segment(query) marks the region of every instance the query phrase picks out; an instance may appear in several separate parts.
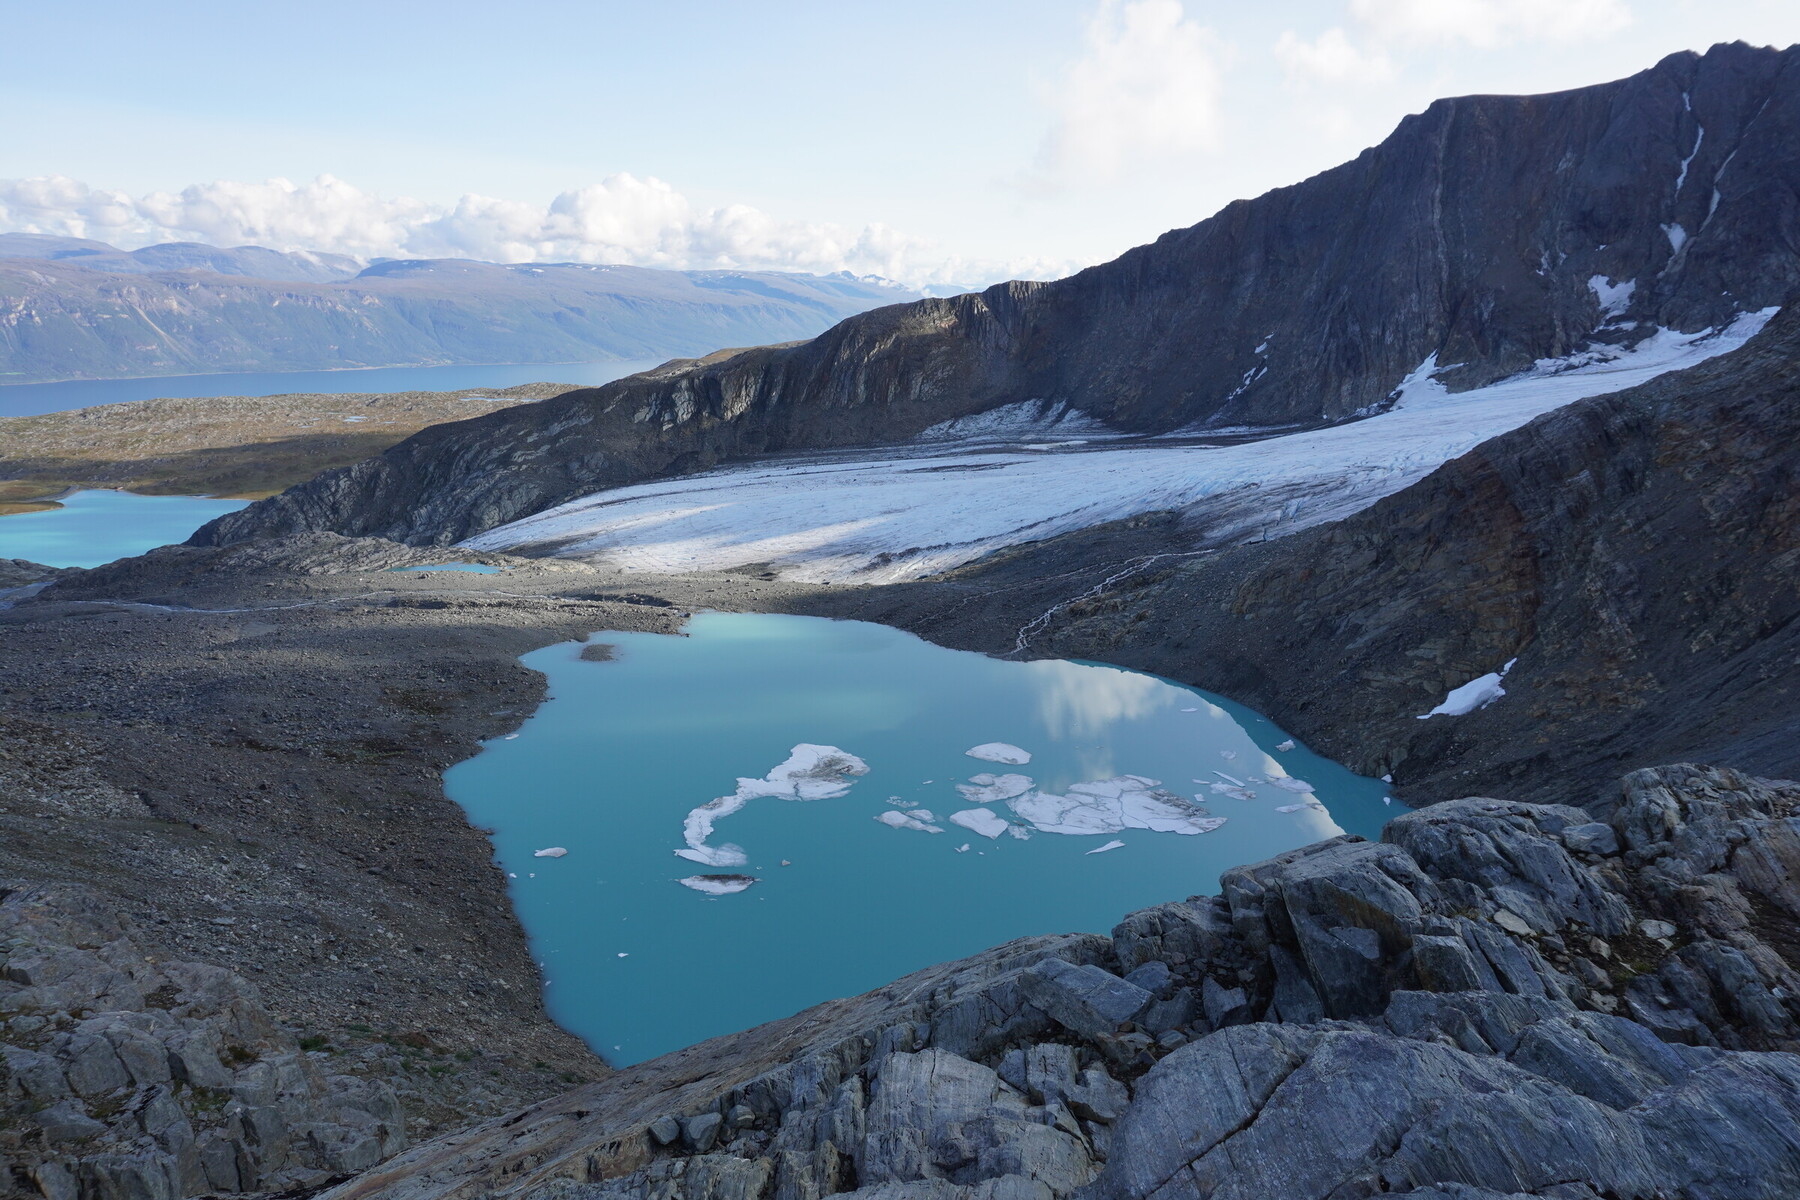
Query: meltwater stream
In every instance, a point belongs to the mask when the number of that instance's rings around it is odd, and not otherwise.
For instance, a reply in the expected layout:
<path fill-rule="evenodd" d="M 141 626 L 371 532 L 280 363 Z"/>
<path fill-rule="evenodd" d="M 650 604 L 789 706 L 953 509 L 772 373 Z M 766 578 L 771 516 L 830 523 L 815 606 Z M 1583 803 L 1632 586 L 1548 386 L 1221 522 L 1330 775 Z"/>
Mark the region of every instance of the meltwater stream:
<path fill-rule="evenodd" d="M 543 973 L 551 1014 L 616 1063 L 630 1063 L 881 985 L 904 973 L 1026 935 L 1107 930 L 1127 911 L 1216 889 L 1220 871 L 1344 831 L 1371 836 L 1400 808 L 1384 803 L 1384 787 L 1288 742 L 1285 733 L 1244 707 L 1153 676 L 1101 665 L 1062 661 L 1012 662 L 942 648 L 883 625 L 778 615 L 699 614 L 680 636 L 599 632 L 611 656 L 568 642 L 526 655 L 524 663 L 548 675 L 550 697 L 520 730 L 448 772 L 447 788 L 476 824 L 489 828 Z M 803 745 L 835 747 L 866 762 L 868 772 L 801 790 L 828 797 L 803 801 L 762 794 L 717 820 L 708 848 L 742 847 L 744 864 L 703 865 L 677 856 L 691 810 L 759 781 Z M 1124 784 L 1154 825 L 1217 829 L 1199 834 L 1127 828 L 1082 835 L 1043 831 L 1086 815 L 1081 784 L 1131 775 L 1158 781 L 1171 796 L 1158 801 L 1145 783 Z M 956 790 L 979 774 L 1028 777 L 1026 796 L 976 803 Z M 703 874 L 753 877 L 745 891 L 711 897 L 679 882 Z M 1017 766 L 967 756 L 968 749 L 1003 742 L 1031 755 Z M 943 833 L 882 823 L 882 814 L 904 814 Z M 987 838 L 968 826 L 1019 827 Z M 1019 789 L 1016 780 L 990 787 L 990 795 Z"/>

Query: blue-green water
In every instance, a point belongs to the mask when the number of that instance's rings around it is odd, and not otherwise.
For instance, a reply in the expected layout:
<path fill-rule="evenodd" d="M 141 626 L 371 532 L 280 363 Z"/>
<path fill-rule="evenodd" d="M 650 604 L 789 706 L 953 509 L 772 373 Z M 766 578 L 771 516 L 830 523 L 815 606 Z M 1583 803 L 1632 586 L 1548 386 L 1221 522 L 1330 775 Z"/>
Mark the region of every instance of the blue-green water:
<path fill-rule="evenodd" d="M 111 490 L 83 490 L 62 498 L 60 509 L 0 517 L 0 558 L 20 558 L 57 567 L 93 567 L 121 558 L 134 556 L 163 545 L 183 542 L 208 520 L 246 506 L 247 501 L 181 496 L 146 496 Z"/>
<path fill-rule="evenodd" d="M 659 359 L 588 363 L 543 364 L 455 365 L 424 367 L 395 367 L 326 371 L 233 373 L 0 385 L 0 417 L 32 415 L 97 405 L 166 397 L 254 396 L 297 393 L 344 394 L 419 391 L 456 391 L 471 388 L 501 389 L 525 383 L 543 381 L 594 386 L 657 366 Z"/>
<path fill-rule="evenodd" d="M 941 648 L 885 626 L 780 615 L 699 614 L 682 637 L 601 632 L 590 639 L 617 647 L 614 661 L 582 661 L 576 642 L 547 647 L 522 660 L 548 676 L 550 698 L 518 731 L 447 773 L 447 789 L 478 825 L 489 828 L 544 974 L 551 1013 L 615 1062 L 628 1063 L 881 985 L 901 974 L 1025 935 L 1109 929 L 1127 911 L 1216 889 L 1220 872 L 1345 830 L 1373 837 L 1398 808 L 1383 805 L 1383 788 L 1301 748 L 1277 752 L 1286 734 L 1242 706 L 1151 676 L 1093 663 L 1005 661 Z M 985 839 L 946 821 L 969 807 L 952 786 L 979 772 L 1028 774 L 1044 792 L 1128 773 L 1153 777 L 1228 820 L 1211 834 L 1181 835 L 1130 829 L 1107 835 Z M 871 767 L 841 798 L 799 802 L 764 796 L 719 821 L 710 844 L 737 843 L 750 857 L 743 868 L 708 868 L 676 857 L 689 811 L 776 767 L 800 742 L 837 746 Z M 1210 794 L 1219 770 L 1237 777 L 1282 773 L 1311 782 L 1327 810 L 1274 811 L 1307 797 L 1264 786 L 1253 801 Z M 681 876 L 736 869 L 760 881 L 741 893 L 710 898 L 679 885 Z M 908 801 L 933 811 L 944 834 L 889 828 L 873 818 Z M 1029 765 L 1007 767 L 966 757 L 967 748 L 998 740 L 1032 752 Z M 533 857 L 549 847 L 566 847 L 565 858 Z M 1111 839 L 1123 848 L 1088 854 Z M 1010 816 L 1004 802 L 980 806 Z"/>
<path fill-rule="evenodd" d="M 389 568 L 389 573 L 404 573 L 448 571 L 484 574 L 499 574 L 501 569 L 490 565 L 470 563 L 443 563 Z"/>

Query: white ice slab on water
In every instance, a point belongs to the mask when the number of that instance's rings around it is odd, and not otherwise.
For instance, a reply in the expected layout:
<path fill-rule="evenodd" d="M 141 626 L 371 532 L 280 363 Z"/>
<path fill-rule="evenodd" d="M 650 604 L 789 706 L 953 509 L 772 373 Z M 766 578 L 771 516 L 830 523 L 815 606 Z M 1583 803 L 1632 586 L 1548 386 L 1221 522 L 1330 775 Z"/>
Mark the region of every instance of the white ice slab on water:
<path fill-rule="evenodd" d="M 1159 780 L 1127 774 L 1119 777 L 1074 784 L 1062 795 L 1034 791 L 1006 802 L 1012 811 L 1041 832 L 1083 835 L 1112 833 L 1131 828 L 1190 835 L 1209 832 L 1223 825 L 1227 819 L 1212 816 L 1201 806 L 1162 788 Z"/>
<path fill-rule="evenodd" d="M 879 814 L 874 819 L 895 829 L 906 829 L 935 834 L 945 832 L 942 828 L 934 823 L 937 818 L 927 809 L 914 809 L 909 811 L 890 810 Z"/>
<path fill-rule="evenodd" d="M 771 797 L 800 801 L 838 798 L 848 793 L 855 777 L 867 774 L 870 768 L 861 758 L 833 746 L 803 743 L 793 747 L 788 758 L 757 780 L 740 776 L 735 793 L 716 798 L 691 810 L 684 822 L 685 848 L 674 851 L 679 857 L 711 866 L 744 866 L 748 861 L 744 851 L 736 845 L 712 846 L 708 844 L 717 821 L 742 809 L 752 798 Z"/>
<path fill-rule="evenodd" d="M 541 849 L 534 852 L 534 857 L 545 858 L 559 858 L 568 855 L 568 849 L 561 847 L 549 847 L 551 848 Z"/>
<path fill-rule="evenodd" d="M 733 874 L 723 875 L 697 875 L 685 877 L 678 880 L 680 884 L 693 890 L 716 896 L 739 893 L 746 890 L 759 881 L 753 876 Z M 618 957 L 626 957 L 623 953 Z"/>
<path fill-rule="evenodd" d="M 1510 660 L 1497 671 L 1482 675 L 1450 691 L 1442 702 L 1427 713 L 1417 716 L 1422 720 L 1441 715 L 1460 716 L 1487 706 L 1507 694 L 1501 682 L 1517 660 Z"/>
<path fill-rule="evenodd" d="M 987 808 L 975 808 L 950 814 L 949 821 L 980 835 L 992 839 L 998 838 L 1007 831 L 1009 823 Z"/>
<path fill-rule="evenodd" d="M 1113 840 L 1084 853 L 1089 855 L 1102 853 L 1124 847 L 1125 843 L 1118 840 Z"/>
<path fill-rule="evenodd" d="M 994 775 L 990 773 L 979 773 L 970 777 L 968 784 L 957 784 L 957 790 L 965 800 L 971 803 L 982 804 L 1008 799 L 1023 794 L 1034 786 L 1032 778 L 1018 774 Z"/>
<path fill-rule="evenodd" d="M 1025 765 L 1031 761 L 1032 755 L 1019 747 L 999 742 L 992 742 L 975 746 L 965 752 L 966 756 L 1007 765 Z"/>
<path fill-rule="evenodd" d="M 1311 793 L 1316 790 L 1313 785 L 1306 781 L 1283 776 L 1269 778 L 1270 785 L 1297 793 Z"/>
<path fill-rule="evenodd" d="M 898 446 L 772 460 L 601 492 L 478 535 L 462 545 L 482 551 L 537 547 L 560 556 L 598 561 L 625 569 L 661 572 L 720 570 L 766 561 L 784 578 L 892 582 L 946 570 L 1006 547 L 1152 511 L 1182 510 L 1215 540 L 1281 535 L 1348 515 L 1408 485 L 1481 442 L 1582 397 L 1616 391 L 1742 346 L 1776 310 L 1743 315 L 1718 334 L 1659 331 L 1628 351 L 1598 346 L 1483 388 L 1452 394 L 1438 381 L 1435 355 L 1410 375 L 1395 409 L 1364 420 L 1227 445 L 1199 445 L 1172 439 L 1116 440 L 1053 453 Z"/>

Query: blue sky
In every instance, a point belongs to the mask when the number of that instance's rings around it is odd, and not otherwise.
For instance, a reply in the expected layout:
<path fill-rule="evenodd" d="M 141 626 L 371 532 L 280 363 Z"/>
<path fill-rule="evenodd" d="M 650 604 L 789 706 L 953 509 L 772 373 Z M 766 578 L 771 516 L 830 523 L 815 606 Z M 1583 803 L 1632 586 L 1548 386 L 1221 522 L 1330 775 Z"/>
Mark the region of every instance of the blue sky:
<path fill-rule="evenodd" d="M 1790 0 L 1299 0 L 1253 5 L 1185 0 L 916 0 L 909 5 L 774 3 L 385 2 L 27 5 L 3 0 L 0 87 L 8 128 L 0 156 L 0 228 L 83 234 L 129 245 L 176 237 L 347 252 L 859 270 L 948 283 L 1061 273 L 1205 217 L 1230 200 L 1297 180 L 1353 155 L 1440 94 L 1547 91 L 1626 75 L 1673 51 L 1734 39 L 1783 46 L 1800 40 L 1800 4 Z"/>

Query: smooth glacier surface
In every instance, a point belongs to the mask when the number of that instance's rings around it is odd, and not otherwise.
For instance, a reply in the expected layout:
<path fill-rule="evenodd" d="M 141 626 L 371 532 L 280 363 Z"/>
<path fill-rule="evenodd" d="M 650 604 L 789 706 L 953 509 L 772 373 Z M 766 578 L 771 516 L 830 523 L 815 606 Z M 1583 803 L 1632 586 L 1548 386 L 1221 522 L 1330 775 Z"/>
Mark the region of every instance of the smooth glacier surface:
<path fill-rule="evenodd" d="M 552 1014 L 615 1062 L 631 1062 L 879 986 L 910 971 L 1033 933 L 1108 930 L 1127 911 L 1215 889 L 1220 871 L 1344 831 L 1373 836 L 1398 809 L 1383 806 L 1384 788 L 1300 747 L 1281 753 L 1289 735 L 1241 706 L 1152 676 L 1101 665 L 1059 661 L 1015 662 L 944 649 L 885 626 L 778 615 L 699 614 L 681 636 L 604 632 L 592 636 L 616 648 L 612 662 L 581 661 L 578 642 L 547 647 L 522 660 L 547 675 L 550 697 L 513 737 L 501 736 L 445 776 L 449 793 L 493 836 L 499 860 L 543 971 Z M 965 753 L 989 742 L 1030 752 L 1029 766 L 999 767 Z M 1215 764 L 1226 764 L 1240 796 L 1214 794 Z M 700 857 L 742 858 L 701 864 L 671 851 L 700 849 Z M 534 857 L 544 847 L 567 849 L 561 858 Z"/>
<path fill-rule="evenodd" d="M 550 553 L 654 573 L 719 570 L 766 562 L 783 577 L 804 581 L 892 582 L 948 570 L 1000 549 L 1151 511 L 1182 510 L 1208 541 L 1282 535 L 1358 511 L 1483 442 L 1575 400 L 1627 388 L 1742 346 L 1776 310 L 1746 314 L 1719 333 L 1656 332 L 1629 352 L 1599 346 L 1481 389 L 1452 394 L 1436 378 L 1435 355 L 1407 378 L 1393 410 L 1364 420 L 1232 444 L 1199 444 L 1192 438 L 1096 438 L 1072 417 L 1036 424 L 1010 407 L 990 422 L 948 423 L 935 437 L 904 446 L 776 459 L 597 493 L 483 533 L 462 544 L 475 549 Z M 1082 439 L 998 445 L 1009 431 L 1024 439 L 1071 427 L 1085 433 Z"/>
<path fill-rule="evenodd" d="M 19 558 L 56 567 L 92 567 L 141 554 L 164 545 L 183 542 L 210 519 L 247 506 L 248 501 L 184 496 L 148 496 L 113 490 L 94 489 L 75 492 L 60 499 L 60 509 L 0 517 L 0 558 Z"/>

